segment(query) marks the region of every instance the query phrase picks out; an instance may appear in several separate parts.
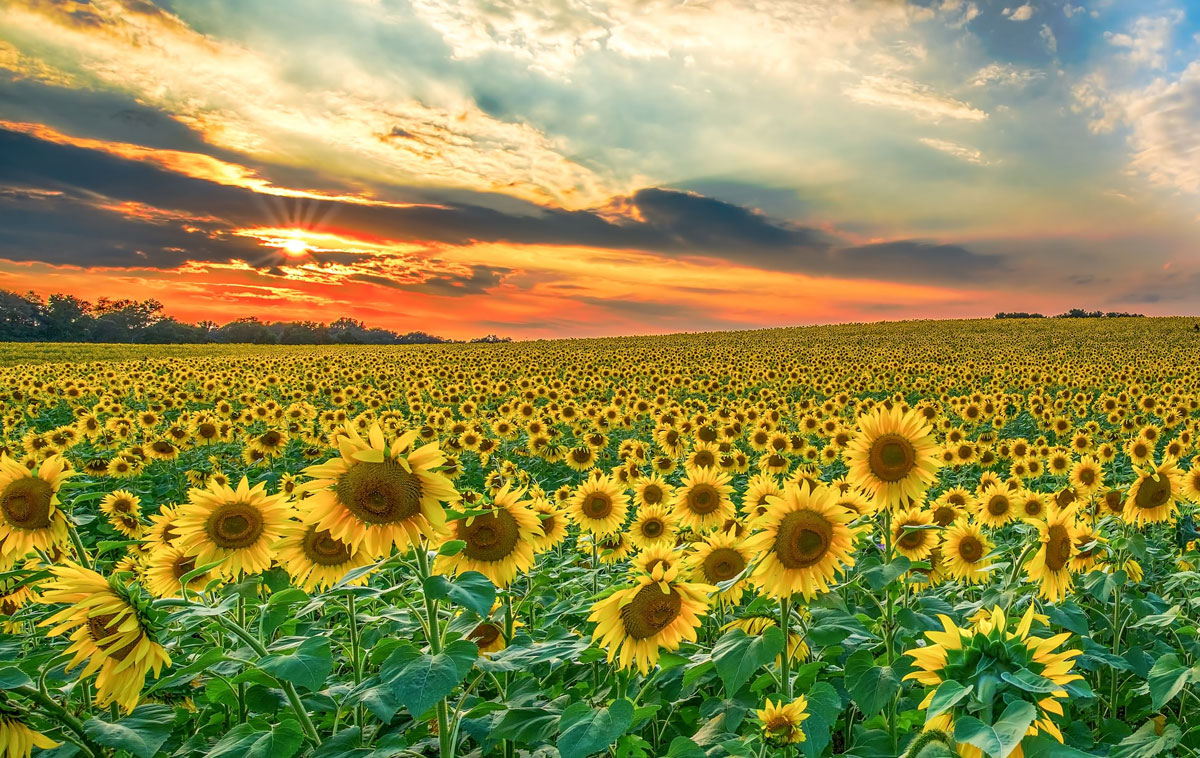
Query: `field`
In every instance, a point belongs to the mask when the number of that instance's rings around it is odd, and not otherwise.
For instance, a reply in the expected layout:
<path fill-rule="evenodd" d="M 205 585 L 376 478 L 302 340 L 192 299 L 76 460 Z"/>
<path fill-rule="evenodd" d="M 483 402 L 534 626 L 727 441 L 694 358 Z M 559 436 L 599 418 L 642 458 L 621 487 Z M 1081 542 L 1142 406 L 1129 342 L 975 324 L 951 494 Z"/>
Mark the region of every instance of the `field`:
<path fill-rule="evenodd" d="M 1200 337 L 1189 318 L 917 322 L 653 337 L 473 345 L 334 347 L 0 345 L 0 756 L 316 756 L 762 757 L 767 756 L 1147 757 L 1200 755 L 1200 579 L 1194 514 L 1200 501 Z"/>

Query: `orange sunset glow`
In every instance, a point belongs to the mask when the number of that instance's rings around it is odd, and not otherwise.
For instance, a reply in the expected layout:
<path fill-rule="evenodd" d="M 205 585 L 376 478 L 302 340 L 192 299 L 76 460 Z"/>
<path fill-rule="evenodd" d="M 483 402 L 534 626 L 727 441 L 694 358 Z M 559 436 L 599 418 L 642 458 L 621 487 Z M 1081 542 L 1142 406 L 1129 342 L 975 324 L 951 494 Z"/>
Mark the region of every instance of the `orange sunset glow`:
<path fill-rule="evenodd" d="M 523 338 L 736 329 L 829 322 L 989 316 L 998 311 L 1058 312 L 1076 306 L 1167 314 L 1200 308 L 1200 141 L 1187 124 L 1200 114 L 1200 65 L 1195 18 L 1173 3 L 1028 6 L 1029 12 L 955 1 L 648 4 L 613 2 L 600 13 L 572 3 L 543 25 L 507 7 L 384 0 L 298 8 L 284 21 L 258 4 L 107 1 L 82 4 L 15 1 L 0 24 L 0 214 L 0 290 L 83 298 L 155 298 L 179 321 L 358 319 L 373 326 L 465 338 L 491 333 Z"/>

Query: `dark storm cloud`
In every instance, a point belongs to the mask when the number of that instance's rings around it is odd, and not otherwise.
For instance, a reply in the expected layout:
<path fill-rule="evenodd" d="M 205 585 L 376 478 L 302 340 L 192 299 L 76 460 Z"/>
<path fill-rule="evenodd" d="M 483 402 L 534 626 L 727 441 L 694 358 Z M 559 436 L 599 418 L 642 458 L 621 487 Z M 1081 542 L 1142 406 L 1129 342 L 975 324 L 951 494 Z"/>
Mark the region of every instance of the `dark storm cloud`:
<path fill-rule="evenodd" d="M 441 272 L 423 273 L 421 282 L 411 282 L 391 279 L 385 276 L 373 274 L 355 274 L 348 276 L 349 280 L 369 283 L 396 289 L 418 291 L 433 295 L 448 297 L 458 297 L 485 293 L 499 284 L 511 269 L 483 265 L 470 267 L 469 273 Z"/>
<path fill-rule="evenodd" d="M 779 222 L 755 210 L 697 194 L 661 188 L 644 188 L 622 201 L 636 211 L 637 219 L 612 220 L 589 210 L 548 209 L 530 204 L 503 209 L 458 201 L 437 206 L 392 207 L 267 196 L 240 187 L 220 185 L 100 151 L 53 143 L 20 133 L 0 130 L 0 186 L 60 191 L 64 197 L 46 200 L 35 209 L 18 208 L 11 198 L 4 206 L 5 233 L 0 239 L 0 256 L 15 260 L 35 260 L 82 265 L 174 267 L 184 258 L 209 261 L 247 259 L 249 248 L 261 251 L 252 240 L 219 236 L 214 239 L 185 231 L 182 224 L 151 224 L 87 206 L 81 199 L 100 197 L 110 201 L 142 203 L 160 209 L 220 218 L 230 227 L 279 226 L 280 208 L 302 204 L 311 218 L 335 218 L 338 227 L 387 239 L 424 240 L 458 245 L 480 242 L 584 246 L 596 248 L 642 250 L 673 257 L 710 259 L 771 270 L 847 277 L 926 282 L 957 281 L 1003 270 L 998 257 L 978 255 L 956 245 L 934 245 L 908 240 L 842 248 L 838 239 L 818 229 Z M 466 281 L 436 279 L 423 285 L 449 295 L 496 284 L 496 272 L 483 266 Z"/>

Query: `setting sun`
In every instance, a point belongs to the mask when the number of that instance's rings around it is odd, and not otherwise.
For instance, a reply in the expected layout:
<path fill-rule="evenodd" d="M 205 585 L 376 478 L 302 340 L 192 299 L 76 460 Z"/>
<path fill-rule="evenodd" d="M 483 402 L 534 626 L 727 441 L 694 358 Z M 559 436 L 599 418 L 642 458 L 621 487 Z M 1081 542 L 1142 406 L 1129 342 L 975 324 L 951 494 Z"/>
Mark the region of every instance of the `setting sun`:
<path fill-rule="evenodd" d="M 309 245 L 302 240 L 293 238 L 285 240 L 281 246 L 284 252 L 291 256 L 297 257 L 303 255 L 309 251 Z"/>

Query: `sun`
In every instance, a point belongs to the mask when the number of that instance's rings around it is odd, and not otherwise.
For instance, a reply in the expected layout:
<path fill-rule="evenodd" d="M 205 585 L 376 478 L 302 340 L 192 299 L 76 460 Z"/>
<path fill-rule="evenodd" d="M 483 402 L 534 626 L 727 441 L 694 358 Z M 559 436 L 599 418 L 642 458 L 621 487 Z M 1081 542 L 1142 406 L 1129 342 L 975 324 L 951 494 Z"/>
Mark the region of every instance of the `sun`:
<path fill-rule="evenodd" d="M 301 256 L 308 252 L 309 248 L 308 244 L 300 239 L 292 238 L 284 241 L 281 246 L 284 252 L 290 256 Z"/>

